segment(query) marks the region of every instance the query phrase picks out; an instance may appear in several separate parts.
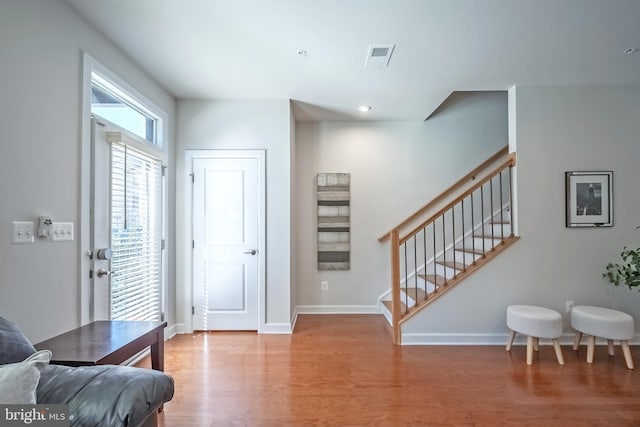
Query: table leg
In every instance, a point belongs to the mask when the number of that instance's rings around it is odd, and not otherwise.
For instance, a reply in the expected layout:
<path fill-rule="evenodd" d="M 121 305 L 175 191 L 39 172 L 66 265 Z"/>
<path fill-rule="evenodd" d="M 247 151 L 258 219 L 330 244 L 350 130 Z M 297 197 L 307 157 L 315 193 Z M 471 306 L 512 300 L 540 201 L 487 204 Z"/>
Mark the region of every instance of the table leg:
<path fill-rule="evenodd" d="M 164 332 L 162 328 L 157 332 L 155 341 L 150 347 L 152 369 L 160 371 L 164 371 Z M 161 405 L 158 409 L 158 413 L 163 412 L 164 405 Z"/>
<path fill-rule="evenodd" d="M 160 371 L 164 371 L 164 336 L 162 328 L 156 335 L 156 341 L 150 346 L 151 356 L 152 369 Z"/>

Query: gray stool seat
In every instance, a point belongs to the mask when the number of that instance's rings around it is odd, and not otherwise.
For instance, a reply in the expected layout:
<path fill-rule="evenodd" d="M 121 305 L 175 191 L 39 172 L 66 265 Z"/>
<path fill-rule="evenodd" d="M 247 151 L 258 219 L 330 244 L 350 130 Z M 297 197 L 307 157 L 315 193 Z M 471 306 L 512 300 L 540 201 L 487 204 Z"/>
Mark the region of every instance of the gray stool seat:
<path fill-rule="evenodd" d="M 633 361 L 630 350 L 628 340 L 632 339 L 635 335 L 634 320 L 629 314 L 615 310 L 601 307 L 591 306 L 574 306 L 571 312 L 571 325 L 576 331 L 573 348 L 574 350 L 578 349 L 583 333 L 589 336 L 587 347 L 587 362 L 592 364 L 595 345 L 595 337 L 607 338 L 608 350 L 610 356 L 614 356 L 613 340 L 619 340 L 624 354 L 626 364 L 628 369 L 634 369 Z"/>
<path fill-rule="evenodd" d="M 532 362 L 534 349 L 538 351 L 539 343 L 539 337 L 552 339 L 557 360 L 560 365 L 564 365 L 564 360 L 558 339 L 562 334 L 562 317 L 557 311 L 542 307 L 526 305 L 511 305 L 507 307 L 507 325 L 511 332 L 506 348 L 507 351 L 510 351 L 516 332 L 527 336 L 527 356 L 526 363 L 531 366 Z"/>

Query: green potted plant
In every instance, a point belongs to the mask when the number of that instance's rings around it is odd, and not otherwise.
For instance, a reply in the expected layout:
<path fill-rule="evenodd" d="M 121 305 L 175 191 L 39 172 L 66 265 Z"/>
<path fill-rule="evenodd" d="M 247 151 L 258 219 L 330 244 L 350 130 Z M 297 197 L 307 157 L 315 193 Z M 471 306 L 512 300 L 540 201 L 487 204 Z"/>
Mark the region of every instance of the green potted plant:
<path fill-rule="evenodd" d="M 625 246 L 620 255 L 623 261 L 619 263 L 609 263 L 606 267 L 606 272 L 602 275 L 616 286 L 622 284 L 627 286 L 631 289 L 638 286 L 640 291 L 640 247 L 633 249 L 629 249 Z"/>

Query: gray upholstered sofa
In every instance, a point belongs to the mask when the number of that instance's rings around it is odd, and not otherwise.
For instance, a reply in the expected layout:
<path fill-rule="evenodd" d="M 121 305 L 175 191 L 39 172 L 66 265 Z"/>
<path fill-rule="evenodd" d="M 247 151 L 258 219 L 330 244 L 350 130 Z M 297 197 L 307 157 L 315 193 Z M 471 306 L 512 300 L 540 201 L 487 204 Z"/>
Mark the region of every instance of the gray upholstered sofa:
<path fill-rule="evenodd" d="M 164 373 L 148 369 L 109 365 L 85 367 L 71 367 L 47 364 L 51 355 L 48 351 L 38 352 L 15 324 L 0 316 L 0 403 L 68 404 L 70 426 L 131 427 L 148 426 L 156 424 L 158 409 L 173 397 L 174 389 L 173 379 Z"/>

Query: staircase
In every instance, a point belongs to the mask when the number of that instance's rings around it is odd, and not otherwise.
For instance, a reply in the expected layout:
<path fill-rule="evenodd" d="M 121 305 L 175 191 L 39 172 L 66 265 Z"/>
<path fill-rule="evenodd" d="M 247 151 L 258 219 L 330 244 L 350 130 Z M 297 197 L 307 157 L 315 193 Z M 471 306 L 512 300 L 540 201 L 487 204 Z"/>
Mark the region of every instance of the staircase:
<path fill-rule="evenodd" d="M 414 214 L 379 239 L 382 243 L 389 240 L 391 255 L 392 286 L 389 299 L 382 301 L 382 311 L 393 326 L 394 343 L 401 344 L 401 325 L 491 260 L 518 240 L 512 230 L 513 212 L 511 207 L 513 180 L 512 169 L 515 165 L 515 154 L 510 154 L 505 147 L 484 162 Z"/>

